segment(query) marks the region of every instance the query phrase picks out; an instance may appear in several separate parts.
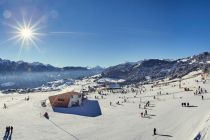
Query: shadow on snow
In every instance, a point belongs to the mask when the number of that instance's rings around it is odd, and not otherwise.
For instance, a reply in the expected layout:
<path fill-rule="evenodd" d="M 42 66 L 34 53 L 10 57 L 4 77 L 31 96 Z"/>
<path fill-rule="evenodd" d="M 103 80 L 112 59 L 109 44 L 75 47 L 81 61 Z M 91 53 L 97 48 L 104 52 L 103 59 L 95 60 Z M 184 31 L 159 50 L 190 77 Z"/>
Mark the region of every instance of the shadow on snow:
<path fill-rule="evenodd" d="M 99 103 L 97 102 L 99 101 L 93 100 L 85 100 L 81 106 L 77 106 L 68 108 L 58 107 L 53 107 L 53 111 L 55 112 L 68 114 L 81 115 L 81 116 L 96 117 L 102 115 Z"/>

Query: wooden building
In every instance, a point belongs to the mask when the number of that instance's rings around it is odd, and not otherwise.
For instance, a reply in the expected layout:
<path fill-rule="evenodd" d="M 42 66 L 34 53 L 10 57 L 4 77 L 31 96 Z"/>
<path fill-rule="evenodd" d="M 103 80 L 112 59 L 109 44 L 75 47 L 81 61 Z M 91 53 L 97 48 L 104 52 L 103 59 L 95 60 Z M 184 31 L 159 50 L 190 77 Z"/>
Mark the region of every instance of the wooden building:
<path fill-rule="evenodd" d="M 68 92 L 56 95 L 50 96 L 49 95 L 49 100 L 52 107 L 67 107 L 65 108 L 75 106 L 80 106 L 82 102 L 82 94 L 77 92 L 71 91 L 72 92 Z"/>

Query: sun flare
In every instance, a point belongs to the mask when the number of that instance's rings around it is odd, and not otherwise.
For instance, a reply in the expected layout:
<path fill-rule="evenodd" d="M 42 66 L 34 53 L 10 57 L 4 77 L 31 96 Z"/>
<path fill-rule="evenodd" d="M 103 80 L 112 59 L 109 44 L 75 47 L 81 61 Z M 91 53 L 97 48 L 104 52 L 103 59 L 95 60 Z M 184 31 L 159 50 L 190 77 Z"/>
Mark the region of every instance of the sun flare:
<path fill-rule="evenodd" d="M 24 20 L 23 24 L 17 23 L 17 26 L 13 26 L 13 27 L 16 31 L 14 32 L 15 36 L 14 37 L 19 41 L 17 42 L 21 42 L 21 46 L 24 47 L 28 46 L 29 45 L 37 46 L 36 43 L 36 42 L 39 38 L 38 37 L 42 34 L 38 33 L 38 28 L 36 24 L 32 25 L 31 26 L 31 22 L 26 23 Z"/>
<path fill-rule="evenodd" d="M 33 38 L 33 30 L 32 30 L 29 28 L 23 28 L 25 29 L 21 29 L 20 34 L 21 37 L 25 39 L 29 39 Z"/>
<path fill-rule="evenodd" d="M 5 24 L 8 26 L 12 28 L 13 30 L 13 31 L 9 33 L 12 33 L 12 37 L 3 42 L 4 43 L 9 41 L 14 40 L 19 44 L 19 50 L 18 57 L 19 57 L 23 49 L 29 49 L 33 47 L 39 51 L 40 52 L 41 52 L 39 46 L 38 48 L 37 42 L 40 41 L 40 36 L 44 34 L 39 32 L 42 28 L 41 26 L 40 28 L 41 19 L 37 20 L 37 21 L 32 23 L 32 19 L 28 20 L 23 19 L 23 22 L 17 22 L 19 21 L 14 22 L 16 23 L 15 25 L 9 24 Z"/>

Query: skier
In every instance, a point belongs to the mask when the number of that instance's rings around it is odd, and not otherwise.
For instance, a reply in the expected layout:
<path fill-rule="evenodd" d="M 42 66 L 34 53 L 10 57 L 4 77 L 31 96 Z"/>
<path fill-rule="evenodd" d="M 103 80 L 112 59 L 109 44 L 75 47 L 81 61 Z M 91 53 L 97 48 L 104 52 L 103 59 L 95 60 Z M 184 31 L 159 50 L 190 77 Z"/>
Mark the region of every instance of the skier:
<path fill-rule="evenodd" d="M 5 136 L 6 138 L 9 134 L 9 128 L 10 127 L 6 126 Z"/>
<path fill-rule="evenodd" d="M 49 116 L 47 112 L 46 113 L 45 111 L 44 116 L 47 120 L 48 118 L 49 120 Z"/>
<path fill-rule="evenodd" d="M 8 136 L 10 133 L 11 127 L 9 125 L 8 128 Z"/>
<path fill-rule="evenodd" d="M 10 127 L 11 131 L 11 135 L 13 132 L 13 126 Z"/>
<path fill-rule="evenodd" d="M 143 117 L 143 112 L 141 112 L 141 117 Z"/>
<path fill-rule="evenodd" d="M 156 134 L 156 128 L 154 128 L 153 133 L 155 136 Z"/>
<path fill-rule="evenodd" d="M 204 96 L 202 94 L 202 100 L 204 100 Z"/>
<path fill-rule="evenodd" d="M 4 109 L 8 108 L 7 107 L 5 103 L 4 104 Z"/>
<path fill-rule="evenodd" d="M 126 102 L 126 99 L 124 99 L 124 102 Z"/>
<path fill-rule="evenodd" d="M 147 115 L 147 110 L 145 110 L 145 115 Z"/>
<path fill-rule="evenodd" d="M 116 104 L 120 105 L 120 104 L 119 100 Z"/>

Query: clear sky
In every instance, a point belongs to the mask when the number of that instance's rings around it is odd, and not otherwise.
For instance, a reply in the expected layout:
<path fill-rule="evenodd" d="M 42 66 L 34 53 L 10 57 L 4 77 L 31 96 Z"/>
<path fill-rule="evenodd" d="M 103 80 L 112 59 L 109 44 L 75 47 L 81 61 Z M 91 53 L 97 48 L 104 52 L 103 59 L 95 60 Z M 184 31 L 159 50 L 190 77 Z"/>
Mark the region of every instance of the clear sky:
<path fill-rule="evenodd" d="M 13 60 L 17 61 L 22 60 L 29 62 L 38 61 L 38 62 L 47 63 L 57 66 L 109 66 L 130 61 L 132 62 L 150 58 L 168 58 L 173 59 L 188 56 L 206 51 L 210 51 L 210 1 L 200 0 L 0 0 L 0 58 Z M 31 20 L 31 24 L 38 23 L 36 27 L 38 28 L 37 33 L 43 33 L 36 37 L 41 40 L 35 40 L 36 47 L 31 43 L 24 44 L 21 48 L 21 43 L 15 39 L 6 41 L 14 36 L 14 28 L 8 25 L 18 26 L 17 22 L 22 25 L 23 18 L 27 24 Z M 22 51 L 19 53 L 20 47 Z"/>

